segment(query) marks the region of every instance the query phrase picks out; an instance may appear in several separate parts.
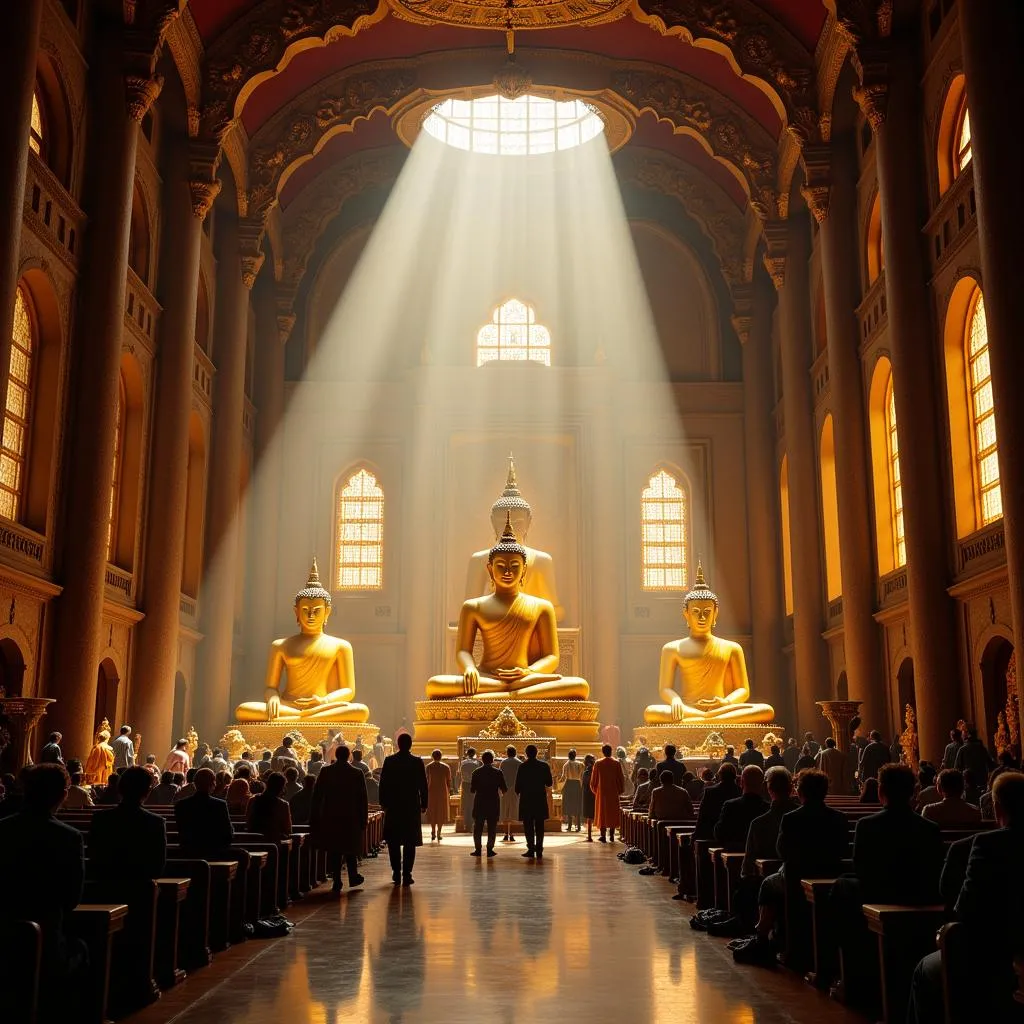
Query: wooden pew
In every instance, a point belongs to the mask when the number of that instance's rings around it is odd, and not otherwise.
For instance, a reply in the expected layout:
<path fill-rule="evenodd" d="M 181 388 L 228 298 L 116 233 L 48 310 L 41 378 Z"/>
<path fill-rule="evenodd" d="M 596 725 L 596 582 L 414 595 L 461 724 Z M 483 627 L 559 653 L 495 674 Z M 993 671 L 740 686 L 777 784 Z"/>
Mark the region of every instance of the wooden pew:
<path fill-rule="evenodd" d="M 187 899 L 191 881 L 186 877 L 169 877 L 156 880 L 158 888 L 157 933 L 154 970 L 158 984 L 164 989 L 171 988 L 185 979 L 185 971 L 178 966 L 178 949 L 181 930 L 180 923 L 182 908 Z"/>
<path fill-rule="evenodd" d="M 190 882 L 188 894 L 179 919 L 178 962 L 184 969 L 191 970 L 208 965 L 213 960 L 209 942 L 209 925 L 212 879 L 209 863 L 203 860 L 172 856 L 166 863 L 165 869 L 176 876 L 187 877 Z"/>
<path fill-rule="evenodd" d="M 109 988 L 114 937 L 124 929 L 129 909 L 125 904 L 95 905 L 80 904 L 72 913 L 69 924 L 71 932 L 85 942 L 89 950 L 89 987 L 82 1009 L 83 1024 L 103 1024 L 107 1019 Z"/>
<path fill-rule="evenodd" d="M 211 949 L 215 952 L 226 950 L 230 945 L 231 927 L 232 887 L 238 873 L 238 862 L 234 860 L 208 861 L 211 877 L 211 892 L 209 922 L 209 940 Z"/>
<path fill-rule="evenodd" d="M 35 1024 L 39 1010 L 39 996 L 42 965 L 42 931 L 37 923 L 25 920 L 11 920 L 0 923 L 0 985 L 4 1007 L 21 1024 Z"/>
<path fill-rule="evenodd" d="M 835 881 L 834 877 L 826 879 L 801 879 L 801 887 L 810 909 L 812 928 L 812 968 L 805 976 L 808 982 L 818 988 L 828 989 L 835 980 L 838 973 L 838 948 L 828 912 L 827 901 Z"/>

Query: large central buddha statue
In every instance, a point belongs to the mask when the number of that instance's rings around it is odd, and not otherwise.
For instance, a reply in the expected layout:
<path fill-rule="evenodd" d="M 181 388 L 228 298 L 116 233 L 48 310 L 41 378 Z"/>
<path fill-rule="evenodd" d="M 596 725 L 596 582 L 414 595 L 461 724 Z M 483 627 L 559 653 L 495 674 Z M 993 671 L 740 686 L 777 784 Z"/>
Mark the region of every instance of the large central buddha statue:
<path fill-rule="evenodd" d="M 527 574 L 527 551 L 517 538 L 513 528 L 511 510 L 506 510 L 504 531 L 488 553 L 486 567 L 494 592 L 467 600 L 462 606 L 459 616 L 456 659 L 462 675 L 438 675 L 427 682 L 427 697 L 434 699 L 461 697 L 482 698 L 499 698 L 511 695 L 517 698 L 587 699 L 590 685 L 583 678 L 558 676 L 559 654 L 555 609 L 550 601 L 524 592 L 523 584 Z M 479 633 L 483 648 L 479 664 L 473 659 L 474 644 Z"/>
<path fill-rule="evenodd" d="M 506 519 L 510 519 L 512 528 L 526 554 L 526 576 L 522 588 L 523 593 L 548 601 L 554 607 L 557 624 L 563 622 L 564 610 L 558 600 L 553 559 L 549 553 L 526 546 L 525 542 L 532 520 L 532 509 L 519 490 L 513 456 L 510 454 L 505 488 L 491 507 L 491 519 L 495 540 L 501 535 Z M 467 600 L 488 591 L 490 587 L 488 564 L 490 557 L 490 550 L 480 550 L 470 557 L 465 595 Z"/>
<path fill-rule="evenodd" d="M 295 596 L 294 607 L 299 633 L 274 641 L 271 645 L 266 676 L 264 701 L 243 702 L 235 711 L 239 722 L 294 721 L 318 721 L 364 723 L 369 720 L 369 710 L 366 705 L 354 702 L 355 692 L 354 664 L 352 646 L 345 640 L 325 633 L 324 628 L 331 613 L 331 595 L 321 584 L 315 557 L 306 584 Z"/>
<path fill-rule="evenodd" d="M 662 650 L 659 678 L 660 696 L 665 703 L 647 706 L 644 717 L 647 724 L 768 723 L 773 721 L 775 711 L 770 705 L 749 703 L 750 690 L 743 651 L 738 643 L 717 637 L 712 632 L 717 620 L 719 605 L 717 596 L 706 583 L 702 567 L 699 563 L 695 583 L 685 596 L 683 614 L 689 628 L 688 636 L 665 645 Z"/>

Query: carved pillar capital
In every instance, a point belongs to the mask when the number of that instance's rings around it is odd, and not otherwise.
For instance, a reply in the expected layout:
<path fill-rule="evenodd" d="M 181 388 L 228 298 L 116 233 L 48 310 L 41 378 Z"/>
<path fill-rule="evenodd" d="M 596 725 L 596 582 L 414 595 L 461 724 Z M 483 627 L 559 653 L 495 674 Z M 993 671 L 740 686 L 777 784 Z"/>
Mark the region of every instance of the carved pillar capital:
<path fill-rule="evenodd" d="M 124 77 L 126 105 L 129 116 L 137 122 L 141 122 L 160 94 L 164 83 L 163 75 L 153 75 L 147 76 L 134 73 L 126 73 Z"/>
<path fill-rule="evenodd" d="M 189 183 L 193 215 L 201 220 L 205 219 L 221 190 L 222 182 L 216 178 L 212 181 L 191 179 Z"/>
<path fill-rule="evenodd" d="M 733 310 L 731 321 L 741 343 L 745 345 L 749 339 L 753 323 L 753 285 L 745 283 L 732 286 L 730 290 L 733 303 Z"/>
<path fill-rule="evenodd" d="M 787 221 L 776 219 L 765 221 L 763 228 L 763 233 L 765 241 L 765 249 L 763 259 L 764 265 L 776 289 L 781 290 L 785 283 L 785 277 L 788 231 Z"/>
<path fill-rule="evenodd" d="M 852 91 L 853 97 L 870 124 L 873 131 L 877 132 L 885 122 L 887 113 L 889 88 L 886 81 L 876 81 L 856 86 Z"/>
<path fill-rule="evenodd" d="M 262 240 L 266 229 L 262 219 L 244 218 L 239 221 L 238 228 L 239 247 L 243 282 L 246 288 L 251 290 L 265 259 L 265 254 L 262 250 Z"/>
<path fill-rule="evenodd" d="M 831 148 L 827 145 L 805 146 L 802 157 L 806 179 L 800 189 L 809 209 L 819 224 L 824 222 L 828 215 L 832 183 L 831 176 Z"/>

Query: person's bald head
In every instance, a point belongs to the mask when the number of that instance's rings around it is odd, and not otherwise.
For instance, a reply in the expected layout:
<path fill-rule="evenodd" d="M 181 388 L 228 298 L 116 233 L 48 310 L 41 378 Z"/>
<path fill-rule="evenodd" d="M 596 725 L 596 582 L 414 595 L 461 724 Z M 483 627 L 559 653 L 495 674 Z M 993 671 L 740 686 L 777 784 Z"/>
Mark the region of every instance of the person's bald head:
<path fill-rule="evenodd" d="M 1024 822 L 1024 774 L 1016 771 L 1006 771 L 995 780 L 992 788 L 994 813 L 1000 825 L 1004 827 L 1017 826 Z"/>
<path fill-rule="evenodd" d="M 743 770 L 740 777 L 741 787 L 744 793 L 750 793 L 759 795 L 763 792 L 764 776 L 763 769 L 755 765 L 748 765 Z"/>
<path fill-rule="evenodd" d="M 216 786 L 216 776 L 212 769 L 203 767 L 197 771 L 193 781 L 196 792 L 200 794 L 210 794 Z"/>

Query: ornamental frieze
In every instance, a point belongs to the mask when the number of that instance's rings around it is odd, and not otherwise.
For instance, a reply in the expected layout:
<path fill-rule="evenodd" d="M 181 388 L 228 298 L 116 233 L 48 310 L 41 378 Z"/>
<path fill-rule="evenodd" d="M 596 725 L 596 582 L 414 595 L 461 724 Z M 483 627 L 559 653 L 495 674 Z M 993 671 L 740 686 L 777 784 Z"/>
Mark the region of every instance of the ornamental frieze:
<path fill-rule="evenodd" d="M 633 0 L 521 0 L 514 5 L 502 0 L 387 0 L 391 9 L 399 18 L 423 25 L 445 25 L 479 29 L 506 30 L 525 30 L 602 24 L 619 19 L 628 13 Z"/>

